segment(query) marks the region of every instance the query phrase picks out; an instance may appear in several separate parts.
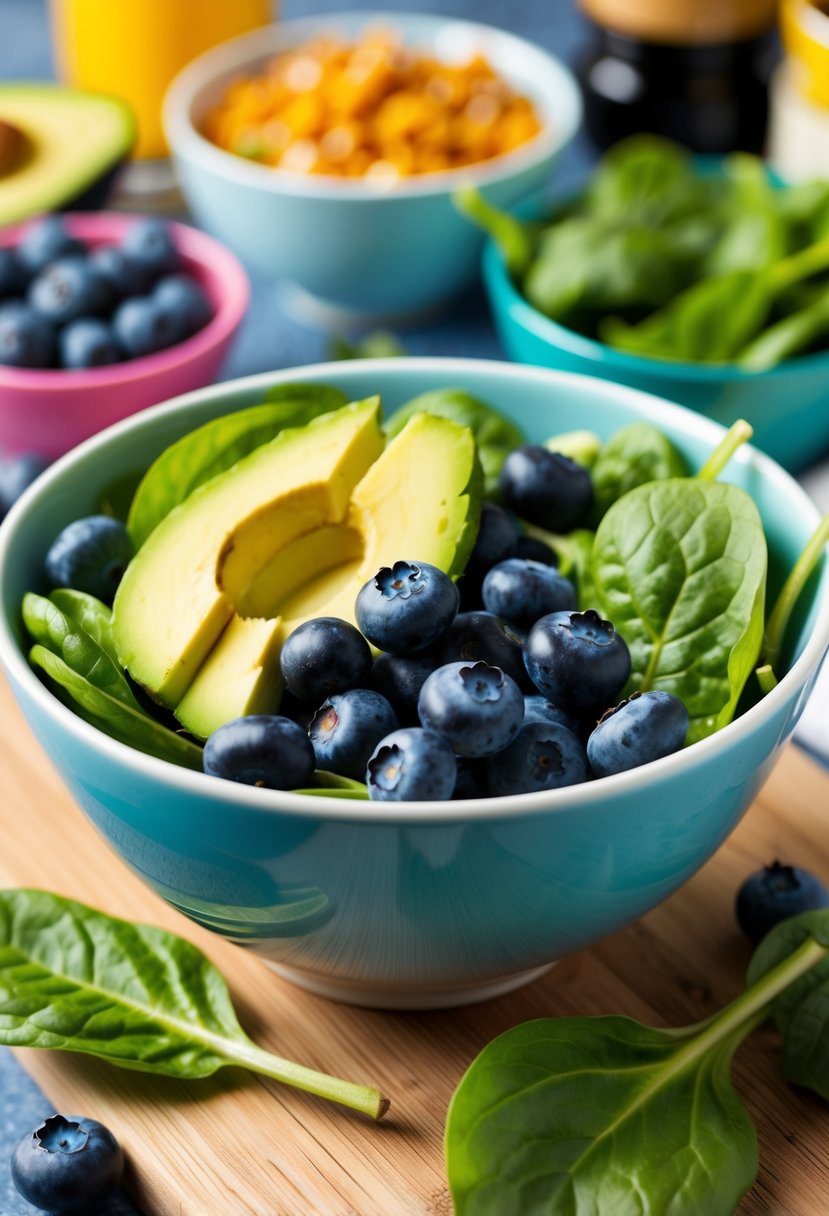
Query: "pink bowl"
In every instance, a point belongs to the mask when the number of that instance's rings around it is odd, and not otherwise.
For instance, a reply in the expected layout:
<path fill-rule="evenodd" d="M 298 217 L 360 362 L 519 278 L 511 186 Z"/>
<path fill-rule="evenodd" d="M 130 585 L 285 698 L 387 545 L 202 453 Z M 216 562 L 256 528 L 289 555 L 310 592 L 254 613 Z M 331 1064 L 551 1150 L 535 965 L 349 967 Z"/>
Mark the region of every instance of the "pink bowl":
<path fill-rule="evenodd" d="M 124 418 L 157 403 L 212 382 L 245 313 L 249 297 L 248 279 L 238 260 L 221 243 L 192 227 L 169 221 L 185 270 L 200 282 L 213 307 L 214 315 L 205 327 L 191 337 L 159 353 L 89 370 L 30 370 L 0 365 L 0 448 L 9 453 L 34 452 L 51 461 L 95 433 Z M 118 242 L 139 216 L 122 213 L 71 213 L 63 216 L 68 231 L 91 247 Z M 16 246 L 28 224 L 0 229 L 0 246 Z"/>

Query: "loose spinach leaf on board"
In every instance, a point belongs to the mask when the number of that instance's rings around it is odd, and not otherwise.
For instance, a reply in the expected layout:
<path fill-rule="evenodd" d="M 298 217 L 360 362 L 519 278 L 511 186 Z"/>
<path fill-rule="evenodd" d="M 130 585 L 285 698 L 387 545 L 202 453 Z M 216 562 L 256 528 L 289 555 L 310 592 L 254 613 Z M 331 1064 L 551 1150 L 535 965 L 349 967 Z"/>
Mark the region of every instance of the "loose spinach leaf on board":
<path fill-rule="evenodd" d="M 655 426 L 647 422 L 635 422 L 616 431 L 601 449 L 592 470 L 594 494 L 593 518 L 597 524 L 612 504 L 633 488 L 648 482 L 686 476 L 689 471 L 685 460 L 667 436 Z"/>
<path fill-rule="evenodd" d="M 127 526 L 136 549 L 140 547 L 158 523 L 197 487 L 228 468 L 288 427 L 302 426 L 319 415 L 333 411 L 347 404 L 347 396 L 333 386 L 308 384 L 276 385 L 266 393 L 262 404 L 217 418 L 190 432 L 165 450 L 148 469 L 137 489 L 130 508 Z"/>
<path fill-rule="evenodd" d="M 222 1067 L 234 1064 L 380 1119 L 389 1105 L 376 1089 L 343 1081 L 283 1059 L 258 1048 L 239 1026 L 224 979 L 206 957 L 190 943 L 165 930 L 112 918 L 82 904 L 40 890 L 0 890 L 0 1043 L 5 1045 L 63 1049 L 97 1056 L 121 1067 L 188 1079 L 210 1076 Z"/>

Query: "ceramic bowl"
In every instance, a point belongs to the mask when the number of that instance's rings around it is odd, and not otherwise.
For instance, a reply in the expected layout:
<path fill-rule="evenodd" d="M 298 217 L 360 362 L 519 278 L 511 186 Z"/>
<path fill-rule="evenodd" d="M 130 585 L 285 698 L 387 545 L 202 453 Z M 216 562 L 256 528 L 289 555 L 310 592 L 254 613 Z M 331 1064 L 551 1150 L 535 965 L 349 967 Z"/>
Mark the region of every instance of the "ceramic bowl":
<path fill-rule="evenodd" d="M 305 18 L 267 27 L 213 49 L 186 67 L 171 86 L 165 102 L 165 127 L 181 186 L 200 225 L 217 236 L 260 274 L 291 285 L 290 306 L 323 323 L 349 319 L 404 319 L 431 311 L 474 279 L 483 238 L 453 207 L 450 193 L 464 182 L 479 185 L 497 204 L 508 206 L 546 186 L 556 157 L 575 134 L 581 119 L 580 93 L 572 75 L 561 63 L 533 44 L 492 27 L 448 18 L 373 12 L 358 12 Z M 464 59 L 479 49 L 502 76 L 533 99 L 545 123 L 538 136 L 513 152 L 476 166 L 405 179 L 385 189 L 372 182 L 292 173 L 247 161 L 216 146 L 199 133 L 200 121 L 234 77 L 253 71 L 275 54 L 320 33 L 334 31 L 351 41 L 370 25 L 392 29 L 406 45 L 431 49 L 442 59 Z"/>
<path fill-rule="evenodd" d="M 281 974 L 319 994 L 367 1005 L 413 1008 L 460 1004 L 505 992 L 535 977 L 561 956 L 584 947 L 648 911 L 689 878 L 728 836 L 760 788 L 798 720 L 829 642 L 829 561 L 812 577 L 790 631 L 780 683 L 771 693 L 718 734 L 648 766 L 588 784 L 535 795 L 460 802 L 391 804 L 350 802 L 242 786 L 173 766 L 121 745 L 85 723 L 52 695 L 28 666 L 19 613 L 23 592 L 41 585 L 42 556 L 53 537 L 70 519 L 93 511 L 102 488 L 153 459 L 172 441 L 209 419 L 259 401 L 268 385 L 300 379 L 340 385 L 352 399 L 380 393 L 387 410 L 438 386 L 458 385 L 498 407 L 536 441 L 563 429 L 591 427 L 605 437 L 632 420 L 651 419 L 674 440 L 693 466 L 699 466 L 721 437 L 721 427 L 699 415 L 607 381 L 484 361 L 402 358 L 319 365 L 212 386 L 119 424 L 61 459 L 25 493 L 0 529 L 0 657 L 32 730 L 80 806 L 130 868 L 185 915 L 257 953 Z M 771 550 L 770 588 L 774 595 L 817 522 L 817 510 L 796 483 L 766 456 L 748 447 L 737 454 L 724 474 L 752 494 L 762 514 Z"/>
<path fill-rule="evenodd" d="M 197 334 L 161 352 L 116 364 L 84 370 L 33 370 L 0 365 L 0 449 L 6 453 L 35 452 L 51 461 L 91 435 L 147 407 L 213 381 L 245 313 L 249 296 L 247 276 L 236 258 L 215 239 L 181 223 L 169 223 L 186 272 L 200 282 L 213 307 L 213 317 Z M 90 248 L 118 242 L 140 217 L 123 213 L 71 213 L 62 217 L 67 230 Z M 0 247 L 17 245 L 27 224 L 0 229 Z"/>

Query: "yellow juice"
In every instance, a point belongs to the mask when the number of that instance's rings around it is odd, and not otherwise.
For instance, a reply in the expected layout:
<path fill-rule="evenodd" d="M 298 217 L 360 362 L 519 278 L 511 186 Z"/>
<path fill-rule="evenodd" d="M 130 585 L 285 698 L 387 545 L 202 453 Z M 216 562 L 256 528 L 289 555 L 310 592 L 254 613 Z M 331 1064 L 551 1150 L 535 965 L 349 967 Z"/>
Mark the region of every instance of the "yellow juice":
<path fill-rule="evenodd" d="M 161 106 L 164 93 L 175 75 L 189 61 L 212 46 L 269 22 L 272 8 L 271 0 L 51 0 L 53 42 L 59 74 L 68 84 L 122 96 L 134 109 L 138 123 L 139 137 L 135 155 L 141 158 L 163 158 L 168 151 L 161 124 Z"/>

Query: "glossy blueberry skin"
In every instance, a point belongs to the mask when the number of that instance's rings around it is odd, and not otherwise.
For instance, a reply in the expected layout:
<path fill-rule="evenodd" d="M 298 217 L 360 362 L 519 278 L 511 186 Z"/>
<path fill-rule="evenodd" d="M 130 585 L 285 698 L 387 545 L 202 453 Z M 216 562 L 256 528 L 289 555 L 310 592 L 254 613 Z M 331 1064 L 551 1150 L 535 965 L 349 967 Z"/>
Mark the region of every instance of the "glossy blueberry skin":
<path fill-rule="evenodd" d="M 636 693 L 605 714 L 590 735 L 587 744 L 587 755 L 593 773 L 599 778 L 632 769 L 680 750 L 685 742 L 689 724 L 688 714 L 682 702 L 672 694 L 659 690 Z"/>
<path fill-rule="evenodd" d="M 441 734 L 433 730 L 416 727 L 407 727 L 392 732 L 378 744 L 367 764 L 365 779 L 371 800 L 393 802 L 412 800 L 434 801 L 447 800 L 452 797 L 457 775 L 457 763 L 451 745 Z"/>
<path fill-rule="evenodd" d="M 507 746 L 516 735 L 523 721 L 524 709 L 523 696 L 517 684 L 499 668 L 482 662 L 470 663 L 461 662 L 444 665 L 431 674 L 423 685 L 418 702 L 418 712 L 422 725 L 442 733 L 459 756 L 470 757 L 487 756 Z"/>
<path fill-rule="evenodd" d="M 318 706 L 331 695 L 351 688 L 366 687 L 372 662 L 371 650 L 365 639 L 353 625 L 337 617 L 318 617 L 305 622 L 290 634 L 284 643 L 280 656 L 280 666 L 286 686 L 300 701 Z"/>
<path fill-rule="evenodd" d="M 478 532 L 475 543 L 467 563 L 466 574 L 483 576 L 492 566 L 514 555 L 518 540 L 518 534 L 513 520 L 505 510 L 496 504 L 486 501 L 482 505 Z"/>
<path fill-rule="evenodd" d="M 459 603 L 458 590 L 450 577 L 436 566 L 422 562 L 402 560 L 394 563 L 393 567 L 384 567 L 361 587 L 355 603 L 355 614 L 359 628 L 372 644 L 384 651 L 396 654 L 403 654 L 429 646 L 444 633 L 456 616 Z"/>
<path fill-rule="evenodd" d="M 18 257 L 15 249 L 3 247 L 0 250 L 0 299 L 22 296 L 25 292 L 29 277 Z"/>
<path fill-rule="evenodd" d="M 167 348 L 176 341 L 176 327 L 169 314 L 161 310 L 151 296 L 139 296 L 124 300 L 117 308 L 112 317 L 112 329 L 117 342 L 130 358 L 141 357 Z"/>
<path fill-rule="evenodd" d="M 314 749 L 317 768 L 362 781 L 364 777 L 369 758 L 380 741 L 399 727 L 399 722 L 390 703 L 381 694 L 365 689 L 351 689 L 328 698 L 317 711 L 308 727 L 308 734 Z"/>
<path fill-rule="evenodd" d="M 54 332 L 52 326 L 23 302 L 14 300 L 0 305 L 0 364 L 28 368 L 46 368 L 51 366 L 54 354 Z"/>
<path fill-rule="evenodd" d="M 250 715 L 223 723 L 206 741 L 203 753 L 203 769 L 206 774 L 245 784 L 287 790 L 311 786 L 315 762 L 314 750 L 308 735 L 298 723 L 280 715 Z"/>
<path fill-rule="evenodd" d="M 514 556 L 539 562 L 551 566 L 558 566 L 558 561 L 557 555 L 551 547 L 536 537 L 523 535 L 518 538 Z"/>
<path fill-rule="evenodd" d="M 524 445 L 509 453 L 502 467 L 499 482 L 504 504 L 522 519 L 550 531 L 565 533 L 578 526 L 585 518 L 593 503 L 593 487 L 589 472 L 565 456 L 551 452 L 539 445 Z"/>
<path fill-rule="evenodd" d="M 84 317 L 71 322 L 62 329 L 58 336 L 59 361 L 61 366 L 68 369 L 82 369 L 112 364 L 121 361 L 122 355 L 109 324 L 100 318 Z"/>
<path fill-rule="evenodd" d="M 546 791 L 584 782 L 590 777 L 584 746 L 578 737 L 562 723 L 531 721 L 524 724 L 512 742 L 503 750 L 487 759 L 487 779 L 490 796 L 513 795 Z"/>
<path fill-rule="evenodd" d="M 27 299 L 32 309 L 45 320 L 54 325 L 60 326 L 81 317 L 101 315 L 111 302 L 109 287 L 91 267 L 85 257 L 75 255 L 54 261 L 32 281 L 28 290 Z"/>
<path fill-rule="evenodd" d="M 533 683 L 540 692 L 554 703 L 579 715 L 599 714 L 615 704 L 630 674 L 631 662 L 627 644 L 610 623 L 604 620 L 592 608 L 582 612 L 559 611 L 540 618 L 529 631 L 524 644 L 524 659 L 527 671 Z"/>
<path fill-rule="evenodd" d="M 463 661 L 483 661 L 491 665 L 499 667 L 523 688 L 530 691 L 533 687 L 524 667 L 522 638 L 502 619 L 484 611 L 460 613 L 436 646 L 436 667 L 447 663 Z"/>
<path fill-rule="evenodd" d="M 128 230 L 121 242 L 121 248 L 124 253 L 154 279 L 164 274 L 175 272 L 179 267 L 179 256 L 168 225 L 163 220 L 148 217 L 139 221 Z"/>
<path fill-rule="evenodd" d="M 35 453 L 24 453 L 0 459 L 0 520 L 4 517 L 24 491 L 48 466 L 48 462 Z"/>
<path fill-rule="evenodd" d="M 417 703 L 422 685 L 438 664 L 432 650 L 401 656 L 383 652 L 374 660 L 369 679 L 369 686 L 388 700 L 395 712 L 401 725 L 419 725 Z"/>
<path fill-rule="evenodd" d="M 123 1171 L 124 1157 L 120 1146 L 110 1131 L 98 1121 L 82 1117 L 54 1115 L 17 1143 L 10 1162 L 12 1179 L 19 1192 L 30 1204 L 55 1216 L 92 1216 L 117 1187 Z"/>
<path fill-rule="evenodd" d="M 484 606 L 487 611 L 504 619 L 517 630 L 526 631 L 540 618 L 552 613 L 575 609 L 577 602 L 575 590 L 572 583 L 551 566 L 527 559 L 510 558 L 492 567 L 484 579 L 482 590 Z"/>
<path fill-rule="evenodd" d="M 548 723 L 556 723 L 564 726 L 579 738 L 583 736 L 583 726 L 581 720 L 571 713 L 558 707 L 540 694 L 532 694 L 524 696 L 524 725 L 533 722 Z"/>
<path fill-rule="evenodd" d="M 61 531 L 47 552 L 44 564 L 47 577 L 55 587 L 69 587 L 86 592 L 110 605 L 126 568 L 133 554 L 133 545 L 122 521 L 103 515 L 95 515 L 73 521 Z"/>
<path fill-rule="evenodd" d="M 98 246 L 88 254 L 88 262 L 91 268 L 109 287 L 113 300 L 123 299 L 129 296 L 144 294 L 151 285 L 151 277 L 143 266 L 127 256 L 123 250 L 113 245 Z"/>
<path fill-rule="evenodd" d="M 737 920 L 743 932 L 756 945 L 776 925 L 788 917 L 829 906 L 829 890 L 815 875 L 800 867 L 785 865 L 775 861 L 749 876 L 739 888 L 735 908 Z"/>
<path fill-rule="evenodd" d="M 160 310 L 168 316 L 176 332 L 175 341 L 180 341 L 192 335 L 204 327 L 212 316 L 212 307 L 204 291 L 198 282 L 190 276 L 183 274 L 165 276 L 156 285 L 152 293 L 152 298 Z"/>
<path fill-rule="evenodd" d="M 26 230 L 17 247 L 17 255 L 20 262 L 30 276 L 37 274 L 49 264 L 63 257 L 84 254 L 85 248 L 82 241 L 69 235 L 61 218 L 57 215 L 47 215 Z"/>

